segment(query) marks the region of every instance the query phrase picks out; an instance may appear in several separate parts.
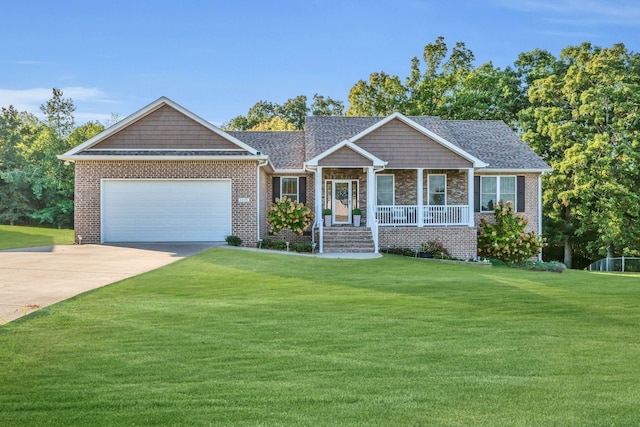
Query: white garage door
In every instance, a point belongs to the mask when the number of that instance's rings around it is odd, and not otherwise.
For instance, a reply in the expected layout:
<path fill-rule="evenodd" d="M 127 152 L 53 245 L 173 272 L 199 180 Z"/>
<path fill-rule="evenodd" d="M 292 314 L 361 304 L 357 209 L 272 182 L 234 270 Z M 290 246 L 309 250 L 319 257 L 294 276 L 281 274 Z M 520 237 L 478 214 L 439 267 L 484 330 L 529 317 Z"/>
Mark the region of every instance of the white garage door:
<path fill-rule="evenodd" d="M 231 234 L 231 182 L 227 180 L 102 180 L 102 242 L 166 242 L 189 241 L 224 241 L 225 237 Z"/>

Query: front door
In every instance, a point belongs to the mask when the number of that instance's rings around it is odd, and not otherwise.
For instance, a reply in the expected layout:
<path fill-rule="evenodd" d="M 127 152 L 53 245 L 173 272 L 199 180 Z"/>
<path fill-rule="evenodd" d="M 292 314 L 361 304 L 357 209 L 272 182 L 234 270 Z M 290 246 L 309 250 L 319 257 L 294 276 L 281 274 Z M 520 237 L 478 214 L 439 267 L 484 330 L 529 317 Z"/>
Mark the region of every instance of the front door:
<path fill-rule="evenodd" d="M 333 183 L 333 199 L 332 203 L 333 209 L 333 224 L 351 224 L 352 196 L 352 181 L 347 181 L 335 180 Z"/>

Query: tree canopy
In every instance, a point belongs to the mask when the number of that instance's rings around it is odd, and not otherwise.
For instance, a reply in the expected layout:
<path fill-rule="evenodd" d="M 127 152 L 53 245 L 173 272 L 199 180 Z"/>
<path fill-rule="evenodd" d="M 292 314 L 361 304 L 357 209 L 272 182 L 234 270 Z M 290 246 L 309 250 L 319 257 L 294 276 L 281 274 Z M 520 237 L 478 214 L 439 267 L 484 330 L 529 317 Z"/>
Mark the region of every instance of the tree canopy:
<path fill-rule="evenodd" d="M 520 121 L 523 131 L 522 138 L 552 166 L 554 171 L 545 178 L 544 211 L 556 237 L 561 238 L 565 247 L 565 260 L 571 260 L 572 249 L 577 245 L 591 258 L 606 255 L 620 254 L 635 255 L 640 254 L 640 126 L 638 115 L 640 107 L 640 56 L 628 51 L 622 43 L 608 48 L 595 47 L 588 43 L 565 48 L 557 60 L 545 55 L 534 69 L 538 78 L 531 81 L 529 89 L 530 106 L 521 111 Z"/>
<path fill-rule="evenodd" d="M 289 99 L 281 105 L 267 101 L 259 101 L 250 108 L 246 116 L 241 115 L 234 118 L 227 123 L 222 125 L 222 129 L 235 131 L 248 130 L 258 131 L 267 130 L 300 130 L 304 129 L 305 119 L 310 111 L 312 115 L 339 116 L 343 115 L 344 107 L 343 103 L 334 99 L 317 94 L 313 95 L 313 101 L 309 107 L 307 104 L 307 96 L 301 95 Z"/>
<path fill-rule="evenodd" d="M 17 111 L 13 106 L 1 109 L 0 122 L 0 222 L 12 224 L 41 224 L 59 227 L 69 227 L 73 225 L 74 168 L 72 164 L 64 165 L 56 156 L 85 141 L 105 129 L 100 123 L 92 121 L 76 128 L 73 115 L 75 108 L 72 99 L 64 98 L 61 90 L 54 88 L 51 99 L 40 107 L 46 119 L 42 121 L 32 114 Z"/>

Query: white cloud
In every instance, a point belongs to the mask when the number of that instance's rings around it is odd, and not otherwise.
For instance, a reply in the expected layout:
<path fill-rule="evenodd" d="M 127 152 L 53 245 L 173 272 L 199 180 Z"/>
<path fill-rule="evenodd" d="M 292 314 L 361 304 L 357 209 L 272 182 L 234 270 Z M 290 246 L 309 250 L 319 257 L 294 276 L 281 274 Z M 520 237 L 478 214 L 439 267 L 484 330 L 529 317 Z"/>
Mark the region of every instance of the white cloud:
<path fill-rule="evenodd" d="M 72 99 L 77 109 L 74 113 L 77 122 L 82 123 L 95 120 L 105 121 L 111 118 L 111 114 L 86 112 L 87 107 L 93 104 L 99 104 L 99 105 L 116 103 L 115 101 L 109 98 L 104 92 L 97 88 L 73 86 L 59 88 L 63 91 L 63 97 Z M 39 117 L 43 117 L 39 107 L 52 97 L 52 88 L 32 88 L 19 90 L 13 89 L 0 89 L 0 106 L 5 107 L 12 105 L 19 111 L 27 111 Z"/>

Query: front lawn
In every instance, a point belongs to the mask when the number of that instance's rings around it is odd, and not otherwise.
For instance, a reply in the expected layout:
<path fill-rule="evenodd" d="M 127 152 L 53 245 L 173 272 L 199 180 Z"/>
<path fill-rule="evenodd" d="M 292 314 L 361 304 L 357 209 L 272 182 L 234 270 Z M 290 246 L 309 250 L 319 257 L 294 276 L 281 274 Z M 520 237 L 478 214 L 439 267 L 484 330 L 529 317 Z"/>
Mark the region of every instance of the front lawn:
<path fill-rule="evenodd" d="M 0 225 L 0 250 L 46 246 L 65 244 L 74 244 L 74 234 L 73 230 L 65 229 L 57 229 L 37 227 L 19 226 Z"/>
<path fill-rule="evenodd" d="M 323 259 L 224 249 L 213 249 L 161 269 L 89 293 L 42 310 L 0 328 L 0 419 L 11 425 L 434 425 L 513 426 L 536 425 L 636 425 L 640 417 L 640 277 L 570 271 L 561 274 L 433 263 L 391 255 L 375 260 Z"/>

